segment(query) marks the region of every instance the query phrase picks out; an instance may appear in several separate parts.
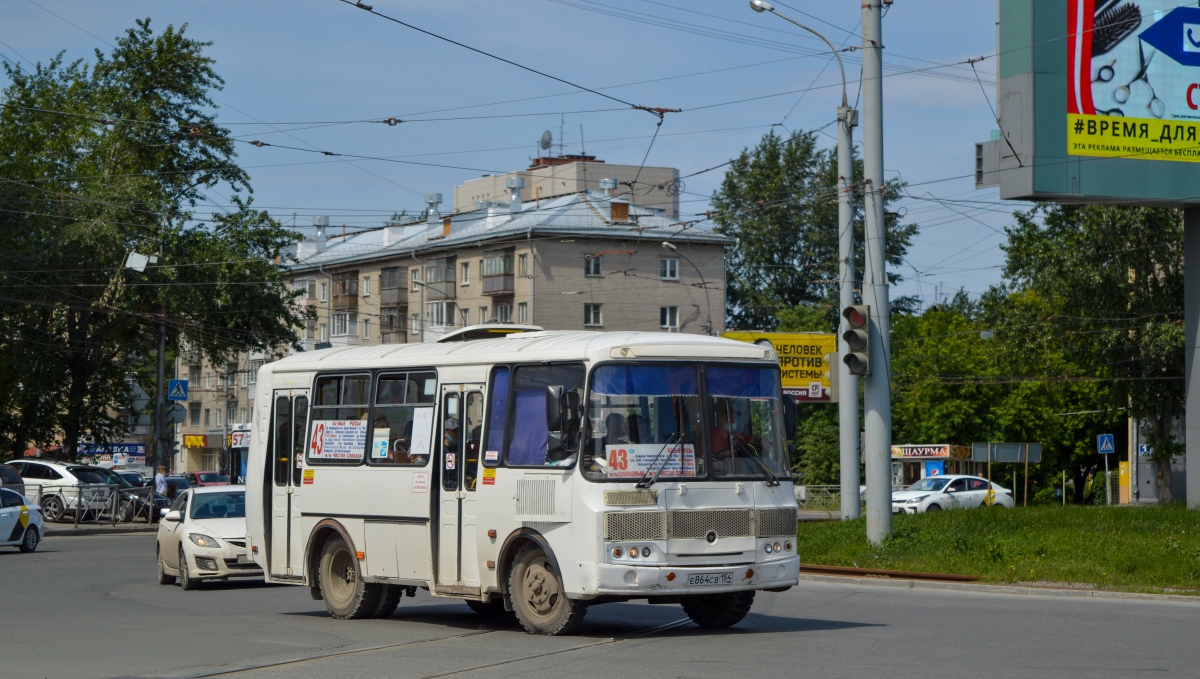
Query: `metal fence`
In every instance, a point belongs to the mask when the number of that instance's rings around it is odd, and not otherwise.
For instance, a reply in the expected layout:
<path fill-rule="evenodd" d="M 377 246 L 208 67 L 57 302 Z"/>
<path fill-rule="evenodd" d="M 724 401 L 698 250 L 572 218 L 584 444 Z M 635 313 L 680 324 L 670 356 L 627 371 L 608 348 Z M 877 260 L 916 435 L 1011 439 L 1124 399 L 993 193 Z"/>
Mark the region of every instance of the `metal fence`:
<path fill-rule="evenodd" d="M 44 517 L 47 522 L 72 521 L 75 526 L 91 522 L 108 522 L 113 524 L 144 519 L 148 522 L 154 522 L 157 510 L 153 488 L 122 488 L 114 484 L 93 483 L 81 484 L 56 484 L 27 480 L 23 485 L 9 484 L 0 486 L 22 494 L 28 502 L 41 508 Z"/>

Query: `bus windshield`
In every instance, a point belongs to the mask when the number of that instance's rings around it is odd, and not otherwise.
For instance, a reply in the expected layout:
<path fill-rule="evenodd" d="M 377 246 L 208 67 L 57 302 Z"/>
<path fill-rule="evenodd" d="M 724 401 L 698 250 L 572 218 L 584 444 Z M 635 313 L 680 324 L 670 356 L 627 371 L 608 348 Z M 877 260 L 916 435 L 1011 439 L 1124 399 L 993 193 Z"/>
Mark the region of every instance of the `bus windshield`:
<path fill-rule="evenodd" d="M 707 439 L 714 478 L 745 477 L 762 477 L 772 480 L 789 476 L 783 424 L 779 374 L 777 369 L 764 367 L 708 365 L 705 369 L 706 402 L 705 413 L 709 427 Z"/>
<path fill-rule="evenodd" d="M 696 366 L 691 365 L 601 365 L 593 371 L 587 415 L 586 430 L 581 444 L 584 475 L 593 480 L 615 479 L 637 481 L 648 473 L 652 476 L 661 470 L 660 478 L 693 478 L 706 475 L 703 453 L 698 439 L 700 403 Z"/>

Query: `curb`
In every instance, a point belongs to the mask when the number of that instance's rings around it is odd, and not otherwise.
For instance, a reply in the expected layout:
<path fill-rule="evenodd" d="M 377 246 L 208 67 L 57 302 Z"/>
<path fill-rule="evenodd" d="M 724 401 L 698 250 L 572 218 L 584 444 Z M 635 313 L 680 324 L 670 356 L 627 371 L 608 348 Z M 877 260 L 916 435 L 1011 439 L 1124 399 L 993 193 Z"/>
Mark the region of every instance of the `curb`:
<path fill-rule="evenodd" d="M 1014 595 L 1107 599 L 1160 601 L 1200 604 L 1200 596 L 1171 595 L 1122 592 L 1102 590 L 1031 587 L 1016 585 L 996 585 L 971 583 L 927 581 L 882 578 L 805 574 L 801 565 L 800 581 L 822 582 L 849 581 L 858 585 L 900 588 L 905 589 L 932 589 Z"/>
<path fill-rule="evenodd" d="M 43 537 L 47 538 L 89 536 L 96 535 L 118 535 L 151 533 L 157 531 L 157 525 L 145 527 L 123 528 L 82 528 L 78 529 L 70 528 L 59 528 L 47 529 Z"/>

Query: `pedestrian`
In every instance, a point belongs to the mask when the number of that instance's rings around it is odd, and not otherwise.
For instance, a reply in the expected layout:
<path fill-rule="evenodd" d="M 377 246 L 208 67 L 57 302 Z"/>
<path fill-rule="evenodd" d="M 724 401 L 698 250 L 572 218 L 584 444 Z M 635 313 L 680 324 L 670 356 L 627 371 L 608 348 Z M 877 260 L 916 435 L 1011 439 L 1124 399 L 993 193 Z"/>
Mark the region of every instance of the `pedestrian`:
<path fill-rule="evenodd" d="M 166 470 L 165 466 L 159 466 L 156 474 L 154 478 L 155 488 L 155 492 L 160 495 L 166 495 L 167 491 L 167 483 L 165 474 Z"/>

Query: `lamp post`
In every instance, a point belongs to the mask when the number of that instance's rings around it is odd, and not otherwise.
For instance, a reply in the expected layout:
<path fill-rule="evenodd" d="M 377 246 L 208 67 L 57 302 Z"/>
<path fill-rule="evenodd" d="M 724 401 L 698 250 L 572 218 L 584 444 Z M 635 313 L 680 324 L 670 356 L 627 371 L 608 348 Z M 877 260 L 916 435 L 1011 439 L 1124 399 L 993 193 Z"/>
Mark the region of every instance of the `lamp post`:
<path fill-rule="evenodd" d="M 854 209 L 850 199 L 853 173 L 853 127 L 857 125 L 857 112 L 848 106 L 847 91 L 844 67 L 839 51 L 820 33 L 778 12 L 766 0 L 751 0 L 750 7 L 757 12 L 769 12 L 813 34 L 826 43 L 837 60 L 842 80 L 842 100 L 838 112 L 838 137 L 837 144 L 838 176 L 837 185 L 839 216 L 839 297 L 842 309 L 855 304 L 854 287 L 855 276 L 853 219 Z M 860 514 L 859 481 L 859 440 L 858 377 L 852 374 L 842 359 L 837 366 L 839 385 L 840 482 L 841 514 L 843 519 L 857 518 Z M 850 349 L 841 334 L 848 329 L 847 322 L 843 317 L 839 330 L 838 349 L 839 359 L 845 358 Z"/>
<path fill-rule="evenodd" d="M 706 318 L 705 331 L 708 336 L 715 336 L 711 315 L 711 306 L 707 284 L 699 268 L 684 254 L 672 243 L 665 241 L 661 243 L 663 249 L 668 250 L 678 255 L 690 264 L 696 272 L 701 282 L 701 287 L 705 290 L 706 304 Z"/>

